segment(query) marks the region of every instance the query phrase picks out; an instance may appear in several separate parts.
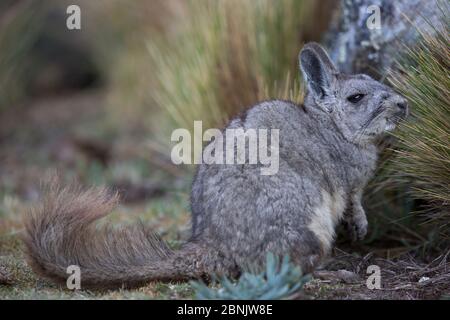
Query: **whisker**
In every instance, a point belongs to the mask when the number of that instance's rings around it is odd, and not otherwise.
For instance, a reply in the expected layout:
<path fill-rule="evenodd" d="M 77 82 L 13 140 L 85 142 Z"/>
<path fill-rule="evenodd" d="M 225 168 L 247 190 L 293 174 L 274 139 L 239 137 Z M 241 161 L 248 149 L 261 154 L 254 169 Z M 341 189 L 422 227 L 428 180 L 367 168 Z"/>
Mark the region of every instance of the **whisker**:
<path fill-rule="evenodd" d="M 371 123 L 378 119 L 381 115 L 382 116 L 385 109 L 383 104 L 382 104 L 376 108 L 362 126 L 361 125 L 360 131 L 356 138 L 357 142 L 361 142 L 362 137 L 364 136 L 367 131 L 367 130 Z"/>

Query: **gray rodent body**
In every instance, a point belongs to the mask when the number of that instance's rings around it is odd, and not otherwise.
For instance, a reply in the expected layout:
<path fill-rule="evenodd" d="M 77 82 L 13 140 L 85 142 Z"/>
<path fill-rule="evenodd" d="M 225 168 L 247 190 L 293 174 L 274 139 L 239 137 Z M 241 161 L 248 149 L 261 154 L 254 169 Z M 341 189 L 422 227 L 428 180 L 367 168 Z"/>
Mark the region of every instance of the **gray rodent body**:
<path fill-rule="evenodd" d="M 63 283 L 66 278 L 65 268 L 71 264 L 79 265 L 83 273 L 83 285 L 91 287 L 133 286 L 156 280 L 168 281 L 207 277 L 213 274 L 238 275 L 244 268 L 262 266 L 269 251 L 278 256 L 287 255 L 306 272 L 311 272 L 332 249 L 337 224 L 344 221 L 352 239 L 363 239 L 367 231 L 367 220 L 361 201 L 363 190 L 375 172 L 379 150 L 376 143 L 408 115 L 407 101 L 388 87 L 365 75 L 346 75 L 338 72 L 321 46 L 310 42 L 301 50 L 300 63 L 308 92 L 303 105 L 281 100 L 266 101 L 254 106 L 230 122 L 226 129 L 279 129 L 279 168 L 275 175 L 261 175 L 261 164 L 199 164 L 192 186 L 191 201 L 193 230 L 191 238 L 179 250 L 173 251 L 143 226 L 126 228 L 119 232 L 106 228 L 98 230 L 91 225 L 110 210 L 116 200 L 105 190 L 93 189 L 85 191 L 72 188 L 50 188 L 43 206 L 34 210 L 27 222 L 26 242 L 30 262 L 36 272 Z"/>

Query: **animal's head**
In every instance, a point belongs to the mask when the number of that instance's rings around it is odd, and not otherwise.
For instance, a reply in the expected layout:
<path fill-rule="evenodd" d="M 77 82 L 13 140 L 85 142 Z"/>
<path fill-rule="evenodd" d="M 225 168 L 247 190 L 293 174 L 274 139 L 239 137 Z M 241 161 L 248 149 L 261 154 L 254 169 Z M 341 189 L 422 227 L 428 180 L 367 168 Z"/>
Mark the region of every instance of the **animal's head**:
<path fill-rule="evenodd" d="M 300 64 L 308 90 L 305 100 L 305 105 L 314 105 L 330 116 L 338 128 L 348 140 L 361 145 L 375 142 L 387 132 L 395 129 L 398 123 L 408 115 L 408 105 L 406 99 L 385 85 L 364 74 L 350 75 L 343 74 L 338 71 L 323 48 L 318 43 L 308 43 L 300 53 Z"/>

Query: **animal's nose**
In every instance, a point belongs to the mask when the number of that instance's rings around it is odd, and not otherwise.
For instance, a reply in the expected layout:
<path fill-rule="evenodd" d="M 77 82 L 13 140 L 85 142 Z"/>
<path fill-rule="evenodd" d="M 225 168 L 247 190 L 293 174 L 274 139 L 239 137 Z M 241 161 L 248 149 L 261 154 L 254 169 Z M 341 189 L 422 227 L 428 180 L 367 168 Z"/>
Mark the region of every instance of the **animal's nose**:
<path fill-rule="evenodd" d="M 409 112 L 409 106 L 407 100 L 403 97 L 399 95 L 395 95 L 391 101 L 393 102 L 393 106 L 394 105 L 398 108 L 398 112 L 399 112 L 406 116 Z"/>
<path fill-rule="evenodd" d="M 406 112 L 408 108 L 408 103 L 405 101 L 401 101 L 403 102 L 398 102 L 397 105 L 397 107 L 401 110 Z"/>

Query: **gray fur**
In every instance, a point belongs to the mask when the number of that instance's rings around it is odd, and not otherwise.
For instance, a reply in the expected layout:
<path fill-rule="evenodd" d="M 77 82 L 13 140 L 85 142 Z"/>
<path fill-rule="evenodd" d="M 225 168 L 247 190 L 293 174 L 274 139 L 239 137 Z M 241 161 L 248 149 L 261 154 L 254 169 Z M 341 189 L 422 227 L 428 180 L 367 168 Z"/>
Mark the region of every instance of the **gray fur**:
<path fill-rule="evenodd" d="M 192 208 L 194 227 L 194 239 L 223 254 L 227 263 L 231 262 L 240 267 L 250 264 L 261 264 L 268 251 L 281 255 L 288 254 L 307 271 L 311 271 L 324 255 L 328 253 L 331 243 L 322 243 L 308 227 L 316 217 L 315 211 L 324 204 L 323 194 L 342 196 L 345 206 L 331 213 L 340 219 L 333 222 L 333 228 L 342 217 L 350 227 L 352 239 L 363 239 L 367 230 L 367 220 L 361 204 L 362 191 L 373 174 L 377 160 L 377 141 L 408 113 L 405 99 L 386 86 L 365 75 L 348 76 L 338 72 L 320 45 L 312 43 L 305 46 L 300 55 L 300 62 L 308 89 L 304 105 L 298 106 L 291 102 L 277 100 L 264 102 L 255 106 L 248 111 L 245 118 L 234 119 L 227 128 L 280 129 L 280 166 L 278 174 L 271 176 L 260 175 L 259 165 L 200 165 L 192 187 Z M 364 98 L 356 104 L 347 101 L 348 96 L 364 93 Z"/>
<path fill-rule="evenodd" d="M 28 249 L 28 256 L 34 271 L 59 282 L 64 282 L 67 265 L 78 264 L 82 270 L 82 284 L 93 287 L 132 286 L 155 280 L 184 280 L 208 276 L 215 273 L 236 276 L 245 268 L 262 266 L 268 251 L 280 256 L 288 254 L 306 272 L 312 271 L 332 247 L 335 228 L 342 219 L 346 221 L 352 239 L 363 239 L 367 230 L 367 220 L 361 204 L 362 191 L 374 172 L 377 160 L 377 141 L 407 115 L 406 101 L 386 86 L 365 75 L 348 76 L 338 72 L 323 49 L 318 44 L 312 43 L 305 46 L 300 55 L 300 62 L 308 89 L 303 107 L 287 101 L 276 100 L 263 102 L 249 109 L 246 114 L 231 121 L 227 128 L 260 129 L 280 129 L 279 170 L 276 175 L 261 175 L 259 164 L 211 165 L 203 164 L 199 166 L 192 185 L 191 202 L 193 227 L 191 239 L 178 251 L 172 251 L 160 240 L 144 228 L 128 228 L 118 231 L 107 227 L 97 230 L 92 227 L 93 222 L 107 214 L 116 200 L 103 190 L 82 191 L 76 188 L 51 187 L 42 206 L 34 209 L 27 221 L 25 241 Z M 348 101 L 348 97 L 364 93 L 362 100 L 354 104 Z"/>

